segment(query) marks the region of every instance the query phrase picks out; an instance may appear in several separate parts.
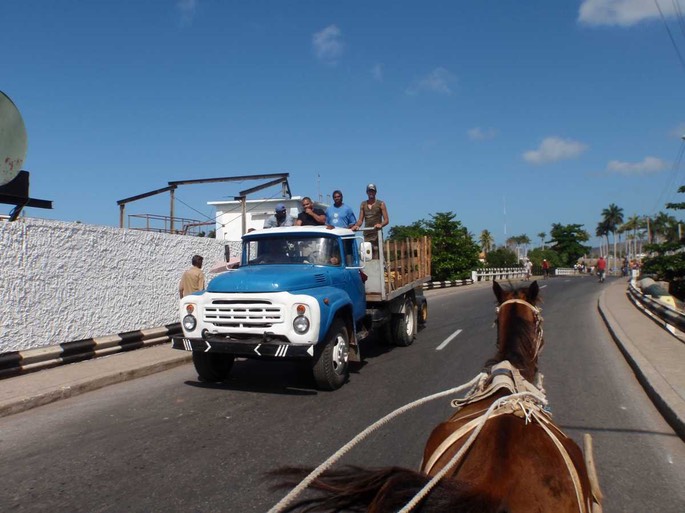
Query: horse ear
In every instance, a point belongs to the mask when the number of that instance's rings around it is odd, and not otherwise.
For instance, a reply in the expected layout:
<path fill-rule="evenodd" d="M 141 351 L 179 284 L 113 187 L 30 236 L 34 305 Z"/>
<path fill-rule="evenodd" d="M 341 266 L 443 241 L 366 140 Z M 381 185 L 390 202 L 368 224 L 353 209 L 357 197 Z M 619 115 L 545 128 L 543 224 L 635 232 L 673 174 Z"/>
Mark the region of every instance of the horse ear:
<path fill-rule="evenodd" d="M 535 280 L 529 287 L 527 293 L 527 301 L 533 304 L 537 298 L 539 292 L 539 288 L 537 280 Z"/>
<path fill-rule="evenodd" d="M 502 303 L 503 301 L 502 296 L 503 292 L 501 287 L 497 281 L 493 280 L 493 291 L 497 299 L 498 303 Z"/>

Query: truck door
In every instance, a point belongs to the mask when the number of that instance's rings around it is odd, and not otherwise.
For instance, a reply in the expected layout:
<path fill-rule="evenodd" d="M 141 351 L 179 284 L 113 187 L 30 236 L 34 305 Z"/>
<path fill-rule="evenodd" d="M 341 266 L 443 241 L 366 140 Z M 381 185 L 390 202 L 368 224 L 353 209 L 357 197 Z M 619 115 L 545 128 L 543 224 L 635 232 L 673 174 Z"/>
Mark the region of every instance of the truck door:
<path fill-rule="evenodd" d="M 341 240 L 343 248 L 342 255 L 342 261 L 345 268 L 345 279 L 346 283 L 345 288 L 352 300 L 355 320 L 358 320 L 366 314 L 365 288 L 359 271 L 360 261 L 355 238 L 345 238 Z M 349 270 L 348 267 L 354 267 Z"/>

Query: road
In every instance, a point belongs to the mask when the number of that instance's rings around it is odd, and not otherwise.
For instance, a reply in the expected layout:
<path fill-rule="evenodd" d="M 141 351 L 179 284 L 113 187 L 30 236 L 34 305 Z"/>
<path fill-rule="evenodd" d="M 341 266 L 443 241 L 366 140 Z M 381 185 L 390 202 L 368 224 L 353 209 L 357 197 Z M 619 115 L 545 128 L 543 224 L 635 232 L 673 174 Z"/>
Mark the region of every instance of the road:
<path fill-rule="evenodd" d="M 270 490 L 264 472 L 285 464 L 317 465 L 373 421 L 411 400 L 467 382 L 479 372 L 484 361 L 494 353 L 494 296 L 486 286 L 430 291 L 428 323 L 410 348 L 389 348 L 373 340 L 367 346 L 365 364 L 355 367 L 349 383 L 334 393 L 315 392 L 306 370 L 300 364 L 246 361 L 237 363 L 231 381 L 222 385 L 199 384 L 191 365 L 92 392 L 0 420 L 0 512 L 264 512 L 285 493 Z M 685 509 L 685 446 L 653 407 L 603 325 L 596 308 L 600 285 L 592 278 L 573 277 L 541 281 L 546 345 L 541 357 L 541 367 L 556 422 L 578 442 L 585 432 L 592 433 L 606 513 L 652 511 L 682 513 Z M 393 464 L 417 468 L 423 445 L 432 427 L 452 412 L 448 400 L 439 400 L 399 418 L 348 454 L 342 462 L 376 466 Z"/>

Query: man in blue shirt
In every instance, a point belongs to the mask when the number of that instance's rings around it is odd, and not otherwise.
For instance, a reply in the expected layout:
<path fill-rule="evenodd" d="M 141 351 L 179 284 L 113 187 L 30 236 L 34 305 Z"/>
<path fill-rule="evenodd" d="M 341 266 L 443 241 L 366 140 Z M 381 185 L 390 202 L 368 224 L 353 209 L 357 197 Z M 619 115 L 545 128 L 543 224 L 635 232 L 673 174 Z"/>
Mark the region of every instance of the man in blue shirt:
<path fill-rule="evenodd" d="M 337 227 L 342 228 L 350 228 L 356 224 L 356 218 L 352 209 L 343 203 L 343 196 L 341 190 L 335 190 L 332 195 L 334 204 L 326 209 L 326 223 L 329 228 Z"/>

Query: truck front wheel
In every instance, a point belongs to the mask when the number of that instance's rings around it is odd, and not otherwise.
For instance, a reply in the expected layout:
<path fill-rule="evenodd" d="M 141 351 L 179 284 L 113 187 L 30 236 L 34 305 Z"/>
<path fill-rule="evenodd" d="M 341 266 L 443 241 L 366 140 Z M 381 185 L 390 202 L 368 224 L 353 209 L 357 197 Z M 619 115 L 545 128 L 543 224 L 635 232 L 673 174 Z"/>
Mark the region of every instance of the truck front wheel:
<path fill-rule="evenodd" d="M 400 313 L 393 316 L 391 330 L 393 342 L 396 346 L 401 346 L 405 347 L 411 345 L 414 340 L 417 324 L 417 312 L 413 300 L 408 297 L 405 300 Z"/>
<path fill-rule="evenodd" d="M 316 350 L 313 366 L 313 375 L 318 389 L 331 391 L 339 388 L 347 381 L 349 370 L 349 336 L 347 328 L 344 322 L 340 319 L 336 319 L 333 323 L 326 337 L 325 342 L 319 343 L 322 347 Z"/>
<path fill-rule="evenodd" d="M 207 382 L 220 382 L 224 381 L 228 378 L 234 362 L 234 356 L 230 354 L 216 353 L 208 353 L 193 351 L 192 353 L 193 363 L 200 379 Z"/>

